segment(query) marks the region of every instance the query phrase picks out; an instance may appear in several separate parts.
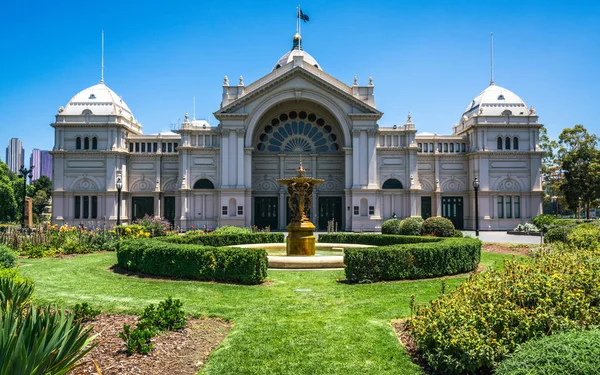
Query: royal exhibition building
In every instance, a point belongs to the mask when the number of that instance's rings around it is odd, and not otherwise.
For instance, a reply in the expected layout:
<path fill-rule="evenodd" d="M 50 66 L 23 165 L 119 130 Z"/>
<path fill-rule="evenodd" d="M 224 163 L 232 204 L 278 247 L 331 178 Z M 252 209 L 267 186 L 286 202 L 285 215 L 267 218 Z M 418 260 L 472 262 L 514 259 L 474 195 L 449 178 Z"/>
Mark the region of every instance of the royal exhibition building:
<path fill-rule="evenodd" d="M 286 188 L 275 180 L 294 176 L 301 162 L 309 176 L 325 180 L 314 189 L 310 217 L 319 230 L 327 230 L 329 222 L 338 231 L 378 231 L 385 220 L 391 218 L 443 216 L 449 218 L 457 229 L 475 229 L 475 178 L 478 183 L 478 219 L 481 230 L 507 230 L 542 213 L 541 159 L 538 115 L 518 95 L 493 83 L 473 98 L 464 98 L 467 106 L 447 115 L 458 123 L 444 135 L 429 133 L 424 126 L 414 123 L 409 114 L 404 124 L 381 128 L 378 124 L 386 109 L 375 106 L 373 79 L 346 84 L 322 70 L 318 61 L 303 49 L 300 34 L 292 40 L 292 48 L 265 70 L 266 75 L 252 83 L 245 83 L 242 77 L 223 80 L 221 105 L 214 113 L 218 126 L 186 116 L 173 132 L 146 134 L 125 102 L 103 82 L 82 90 L 59 109 L 54 124 L 52 220 L 56 224 L 115 225 L 118 216 L 124 224 L 147 215 L 163 217 L 182 229 L 230 225 L 284 230 L 290 219 Z"/>

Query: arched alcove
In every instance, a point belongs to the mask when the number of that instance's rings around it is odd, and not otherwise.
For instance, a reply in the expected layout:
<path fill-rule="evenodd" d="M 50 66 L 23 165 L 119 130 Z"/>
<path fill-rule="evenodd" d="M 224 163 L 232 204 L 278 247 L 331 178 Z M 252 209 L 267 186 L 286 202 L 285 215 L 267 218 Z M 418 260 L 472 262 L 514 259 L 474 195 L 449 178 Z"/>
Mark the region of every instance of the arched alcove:
<path fill-rule="evenodd" d="M 403 187 L 402 183 L 398 180 L 394 178 L 390 178 L 383 183 L 382 188 L 383 189 L 403 189 Z"/>
<path fill-rule="evenodd" d="M 196 181 L 193 186 L 193 189 L 215 189 L 214 184 L 208 179 L 200 179 Z"/>

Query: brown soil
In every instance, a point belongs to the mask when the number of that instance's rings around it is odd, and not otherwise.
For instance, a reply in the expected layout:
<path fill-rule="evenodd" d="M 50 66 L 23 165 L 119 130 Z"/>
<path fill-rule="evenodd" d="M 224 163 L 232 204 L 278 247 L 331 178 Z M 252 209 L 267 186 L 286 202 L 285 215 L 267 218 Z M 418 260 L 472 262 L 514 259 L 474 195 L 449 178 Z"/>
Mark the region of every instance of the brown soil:
<path fill-rule="evenodd" d="M 123 341 L 117 336 L 125 323 L 133 327 L 137 322 L 137 316 L 101 314 L 94 321 L 87 324 L 93 328 L 93 334 L 98 336 L 94 340 L 100 344 L 80 361 L 80 365 L 68 375 L 95 375 L 99 374 L 95 367 L 93 360 L 97 363 L 103 375 L 127 375 L 166 374 L 173 375 L 196 374 L 206 361 L 211 351 L 217 347 L 226 336 L 233 324 L 216 318 L 194 319 L 189 319 L 186 328 L 181 331 L 165 333 L 155 337 L 152 341 L 156 347 L 147 355 L 136 354 L 127 355 Z"/>
<path fill-rule="evenodd" d="M 482 251 L 485 252 L 496 253 L 500 254 L 521 255 L 529 255 L 530 251 L 537 245 L 525 244 L 510 244 L 488 243 L 484 243 L 482 246 Z"/>
<path fill-rule="evenodd" d="M 392 321 L 392 326 L 400 343 L 403 345 L 414 362 L 419 365 L 425 374 L 431 374 L 433 373 L 428 367 L 426 363 L 420 355 L 418 351 L 417 346 L 409 330 L 406 326 L 407 318 L 401 319 Z"/>

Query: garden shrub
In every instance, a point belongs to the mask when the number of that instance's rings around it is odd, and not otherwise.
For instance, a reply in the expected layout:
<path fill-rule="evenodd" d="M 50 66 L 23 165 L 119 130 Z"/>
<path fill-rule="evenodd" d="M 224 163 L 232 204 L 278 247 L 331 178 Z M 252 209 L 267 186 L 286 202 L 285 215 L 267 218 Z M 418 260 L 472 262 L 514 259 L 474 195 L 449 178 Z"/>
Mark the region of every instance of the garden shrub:
<path fill-rule="evenodd" d="M 405 244 L 384 246 L 373 248 L 345 248 L 344 253 L 344 262 L 346 266 L 345 272 L 347 280 L 354 282 L 374 282 L 388 280 L 417 279 L 442 276 L 473 271 L 477 266 L 480 260 L 481 242 L 476 239 L 464 239 L 452 238 L 433 243 Z"/>
<path fill-rule="evenodd" d="M 454 233 L 455 228 L 453 224 L 449 219 L 437 216 L 433 216 L 435 217 L 430 217 L 423 222 L 423 228 L 422 230 L 424 234 L 433 235 L 439 237 L 452 237 Z"/>
<path fill-rule="evenodd" d="M 319 234 L 318 241 L 322 243 L 337 243 L 360 244 L 378 246 L 382 246 L 400 244 L 423 243 L 436 242 L 443 240 L 441 238 L 421 236 L 388 235 L 354 233 L 331 233 L 327 234 Z"/>
<path fill-rule="evenodd" d="M 551 243 L 562 242 L 566 243 L 568 235 L 572 232 L 575 226 L 571 225 L 569 226 L 563 225 L 565 226 L 557 226 L 552 228 L 547 231 L 544 237 L 544 242 Z"/>
<path fill-rule="evenodd" d="M 420 217 L 409 217 L 401 221 L 400 228 L 400 234 L 405 235 L 412 235 L 416 236 L 420 235 L 422 231 L 422 227 L 424 220 Z"/>
<path fill-rule="evenodd" d="M 251 228 L 240 227 L 232 226 L 221 226 L 223 227 L 219 227 L 214 230 L 214 234 L 249 234 L 253 233 Z"/>
<path fill-rule="evenodd" d="M 154 348 L 154 344 L 152 343 L 151 339 L 157 335 L 154 329 L 150 327 L 137 327 L 132 330 L 130 325 L 124 325 L 123 330 L 119 332 L 119 336 L 125 343 L 126 350 L 129 355 L 136 353 L 146 355 Z"/>
<path fill-rule="evenodd" d="M 139 318 L 138 327 L 154 327 L 160 330 L 167 331 L 180 330 L 186 327 L 187 318 L 182 307 L 183 305 L 179 299 L 174 300 L 170 297 L 166 300 L 160 302 L 156 308 L 153 304 L 149 304 Z"/>
<path fill-rule="evenodd" d="M 453 236 L 453 237 L 458 238 L 463 238 L 464 236 L 462 232 L 463 231 L 457 230 L 455 229 Z"/>
<path fill-rule="evenodd" d="M 13 267 L 16 263 L 18 259 L 17 255 L 13 250 L 6 246 L 2 245 L 0 245 L 0 268 L 9 268 Z"/>
<path fill-rule="evenodd" d="M 385 221 L 382 225 L 381 230 L 382 234 L 400 234 L 400 230 L 401 220 L 397 219 L 390 219 Z"/>
<path fill-rule="evenodd" d="M 228 246 L 244 244 L 271 243 L 281 243 L 285 241 L 285 235 L 282 233 L 260 232 L 258 233 L 223 234 L 203 234 L 195 235 L 173 236 L 162 237 L 158 240 L 170 243 L 183 244 L 194 244 L 218 247 L 223 246 Z"/>
<path fill-rule="evenodd" d="M 413 337 L 423 358 L 434 371 L 452 374 L 467 373 L 490 373 L 507 354 L 514 352 L 524 342 L 537 337 L 572 329 L 585 328 L 600 324 L 600 269 L 597 253 L 584 250 L 580 251 L 564 250 L 558 248 L 531 258 L 514 259 L 505 261 L 503 270 L 491 270 L 473 275 L 457 288 L 434 301 L 428 306 L 417 310 L 416 317 L 409 321 Z"/>
<path fill-rule="evenodd" d="M 72 311 L 74 315 L 74 321 L 87 322 L 92 321 L 100 314 L 101 310 L 99 309 L 95 309 L 85 302 L 81 304 L 77 304 L 73 307 Z"/>
<path fill-rule="evenodd" d="M 500 363 L 495 373 L 497 375 L 536 375 L 557 374 L 580 375 L 597 374 L 600 368 L 600 330 L 596 329 L 588 331 L 572 331 L 532 340 L 524 344 L 514 353 Z"/>
<path fill-rule="evenodd" d="M 259 284 L 265 280 L 268 264 L 266 251 L 262 249 L 251 249 L 203 246 L 173 243 L 154 239 L 132 239 L 121 242 L 117 253 L 118 265 L 122 268 L 152 275 L 194 279 L 208 281 L 235 282 L 245 284 Z"/>
<path fill-rule="evenodd" d="M 567 244 L 578 249 L 585 249 L 594 250 L 600 248 L 600 227 L 590 224 L 582 224 L 573 229 L 567 236 Z"/>
<path fill-rule="evenodd" d="M 546 214 L 542 214 L 537 216 L 532 219 L 533 224 L 538 228 L 544 233 L 550 229 L 550 228 L 557 220 L 557 219 L 554 215 Z"/>
<path fill-rule="evenodd" d="M 167 220 L 146 215 L 141 219 L 134 221 L 133 224 L 142 227 L 144 231 L 149 233 L 151 237 L 155 237 L 162 236 L 166 235 L 167 230 L 170 228 L 170 224 Z"/>

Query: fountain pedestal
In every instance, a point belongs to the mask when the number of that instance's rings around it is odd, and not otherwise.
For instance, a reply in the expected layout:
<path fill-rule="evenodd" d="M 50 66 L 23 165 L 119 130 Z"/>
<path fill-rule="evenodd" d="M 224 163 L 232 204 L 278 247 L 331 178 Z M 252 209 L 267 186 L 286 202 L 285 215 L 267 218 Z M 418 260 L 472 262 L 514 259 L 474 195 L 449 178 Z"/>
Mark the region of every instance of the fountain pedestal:
<path fill-rule="evenodd" d="M 324 182 L 324 180 L 309 177 L 305 177 L 306 170 L 302 167 L 302 160 L 300 160 L 300 164 L 297 170 L 297 176 L 289 179 L 277 179 L 279 183 L 287 185 L 289 196 L 288 204 L 292 214 L 292 219 L 290 223 L 287 227 L 289 233 L 286 242 L 286 254 L 289 256 L 315 256 L 316 240 L 314 233 L 315 227 L 310 221 L 307 214 L 312 204 L 312 194 L 314 186 Z"/>

